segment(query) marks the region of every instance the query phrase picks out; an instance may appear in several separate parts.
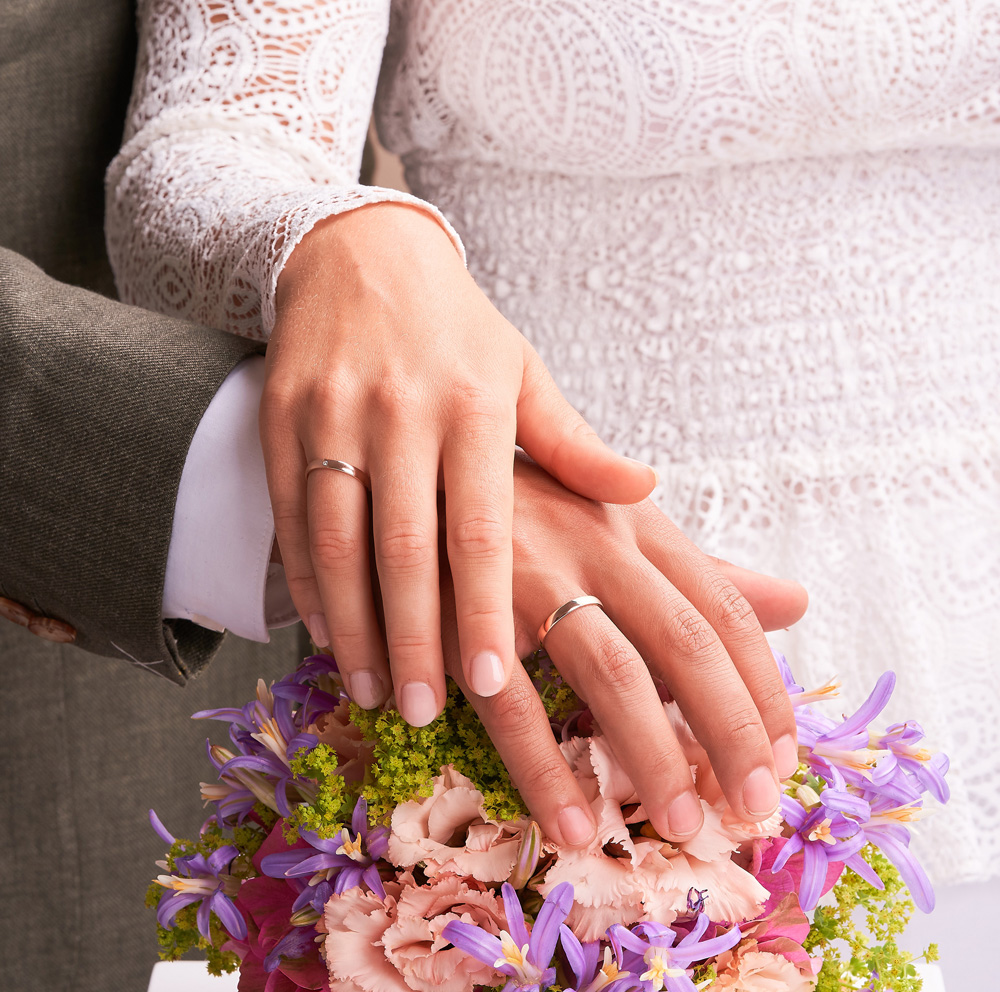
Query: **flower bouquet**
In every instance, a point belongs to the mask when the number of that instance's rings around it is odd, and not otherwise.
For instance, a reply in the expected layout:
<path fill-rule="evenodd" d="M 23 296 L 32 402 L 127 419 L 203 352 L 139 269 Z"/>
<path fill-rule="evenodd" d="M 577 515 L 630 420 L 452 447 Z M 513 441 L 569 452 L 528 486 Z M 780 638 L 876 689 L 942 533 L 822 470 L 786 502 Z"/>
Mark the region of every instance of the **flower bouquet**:
<path fill-rule="evenodd" d="M 314 990 L 341 992 L 470 992 L 474 990 L 608 992 L 691 992 L 695 989 L 771 992 L 920 989 L 912 957 L 896 945 L 914 903 L 926 912 L 934 905 L 931 886 L 909 849 L 908 822 L 920 817 L 927 794 L 945 803 L 947 758 L 922 748 L 923 730 L 912 720 L 877 731 L 869 726 L 887 704 L 896 679 L 886 672 L 855 714 L 835 720 L 815 705 L 836 695 L 836 684 L 809 691 L 796 684 L 783 657 L 776 658 L 796 712 L 801 765 L 785 785 L 779 811 L 763 823 L 746 823 L 733 816 L 674 701 L 663 706 L 686 749 L 704 809 L 704 826 L 693 839 L 673 845 L 655 833 L 624 770 L 590 714 L 540 651 L 527 663 L 565 757 L 594 810 L 599 835 L 589 849 L 563 849 L 540 833 L 469 704 L 452 684 L 445 712 L 426 728 L 411 728 L 391 707 L 367 712 L 349 700 L 333 658 L 315 655 L 270 688 L 259 681 L 256 699 L 242 707 L 198 712 L 193 716 L 228 722 L 230 745 L 206 744 L 219 779 L 200 788 L 215 809 L 194 841 L 174 839 L 151 810 L 151 824 L 170 848 L 146 900 L 156 908 L 162 958 L 173 959 L 196 947 L 206 952 L 212 972 L 240 969 L 240 992 Z"/>

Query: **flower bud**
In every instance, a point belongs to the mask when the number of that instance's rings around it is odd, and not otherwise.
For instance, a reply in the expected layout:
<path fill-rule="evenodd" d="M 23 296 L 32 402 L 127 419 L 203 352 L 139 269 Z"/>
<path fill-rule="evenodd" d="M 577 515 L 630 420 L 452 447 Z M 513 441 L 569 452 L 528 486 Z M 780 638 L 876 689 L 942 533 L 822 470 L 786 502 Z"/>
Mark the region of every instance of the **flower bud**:
<path fill-rule="evenodd" d="M 507 882 L 516 890 L 522 888 L 532 876 L 537 868 L 542 846 L 542 836 L 539 826 L 535 821 L 531 821 L 530 827 L 526 830 L 519 847 L 517 859 Z"/>

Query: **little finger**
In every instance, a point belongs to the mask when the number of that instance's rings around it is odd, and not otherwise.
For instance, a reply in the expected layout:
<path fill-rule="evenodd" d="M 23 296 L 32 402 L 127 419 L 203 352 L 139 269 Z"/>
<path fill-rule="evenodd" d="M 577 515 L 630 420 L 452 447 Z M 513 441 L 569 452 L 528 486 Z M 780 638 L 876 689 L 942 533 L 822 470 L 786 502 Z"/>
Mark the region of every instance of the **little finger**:
<path fill-rule="evenodd" d="M 779 792 L 770 745 L 760 714 L 742 678 L 710 623 L 664 576 L 646 562 L 634 563 L 626 576 L 624 568 L 602 595 L 605 605 L 649 665 L 667 687 L 710 758 L 717 777 L 735 814 L 749 820 L 761 820 L 772 814 L 778 803 Z"/>

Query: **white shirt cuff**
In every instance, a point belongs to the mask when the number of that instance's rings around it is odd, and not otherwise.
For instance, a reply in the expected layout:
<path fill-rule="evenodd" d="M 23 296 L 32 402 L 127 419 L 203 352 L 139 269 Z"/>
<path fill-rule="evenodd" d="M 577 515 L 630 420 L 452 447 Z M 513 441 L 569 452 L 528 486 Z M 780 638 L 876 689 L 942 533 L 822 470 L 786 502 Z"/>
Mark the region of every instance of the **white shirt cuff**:
<path fill-rule="evenodd" d="M 258 412 L 264 381 L 265 365 L 263 357 L 255 356 L 245 359 L 231 371 L 209 404 L 191 442 L 179 486 L 167 563 L 162 608 L 164 618 L 183 618 L 214 630 L 228 629 L 244 638 L 265 643 L 269 640 L 268 627 L 286 626 L 298 620 L 284 577 L 284 568 L 269 561 L 275 534 L 258 429 Z"/>

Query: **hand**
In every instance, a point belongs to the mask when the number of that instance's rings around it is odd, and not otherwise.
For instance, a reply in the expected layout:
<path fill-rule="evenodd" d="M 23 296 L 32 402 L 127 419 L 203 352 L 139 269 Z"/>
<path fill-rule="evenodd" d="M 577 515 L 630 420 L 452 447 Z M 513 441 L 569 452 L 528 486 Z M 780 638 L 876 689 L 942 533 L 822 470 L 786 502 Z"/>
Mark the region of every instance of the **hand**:
<path fill-rule="evenodd" d="M 474 285 L 448 235 L 427 212 L 386 202 L 361 208 L 317 225 L 295 249 L 278 280 L 276 322 L 267 353 L 267 377 L 261 405 L 261 436 L 278 540 L 293 600 L 318 646 L 331 645 L 342 666 L 352 697 L 367 707 L 384 701 L 393 685 L 402 715 L 414 726 L 429 723 L 445 702 L 439 607 L 437 491 L 442 483 L 447 503 L 447 550 L 454 579 L 460 656 L 467 681 L 483 697 L 499 691 L 516 663 L 511 603 L 513 464 L 515 441 L 572 491 L 607 502 L 634 502 L 646 497 L 656 482 L 653 470 L 608 450 L 561 395 L 535 352 Z M 326 469 L 305 473 L 307 462 L 324 457 L 345 461 L 370 473 L 375 562 L 385 606 L 385 641 L 379 629 L 371 595 L 367 493 L 357 480 Z"/>
<path fill-rule="evenodd" d="M 762 630 L 791 625 L 805 611 L 806 593 L 799 585 L 744 570 L 703 554 L 649 501 L 626 507 L 597 504 L 569 493 L 537 467 L 520 459 L 515 466 L 514 556 L 514 613 L 518 652 L 524 657 L 538 646 L 536 630 L 550 611 L 584 593 L 597 596 L 605 606 L 579 609 L 555 624 L 544 645 L 560 672 L 589 707 L 632 780 L 655 828 L 666 838 L 684 840 L 701 828 L 702 814 L 683 747 L 670 727 L 652 677 L 659 678 L 676 700 L 706 754 L 733 812 L 751 822 L 765 819 L 779 804 L 778 780 L 791 776 L 798 764 L 795 722 L 788 697 Z M 527 804 L 547 834 L 572 846 L 589 843 L 595 831 L 591 812 L 555 743 L 541 704 L 526 674 L 519 667 L 504 690 L 488 699 L 476 695 L 463 679 L 448 596 L 444 596 L 443 636 L 449 670 L 472 701 Z"/>

